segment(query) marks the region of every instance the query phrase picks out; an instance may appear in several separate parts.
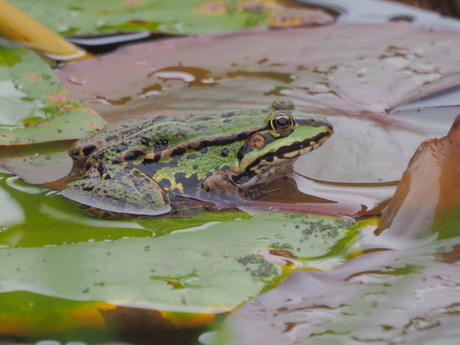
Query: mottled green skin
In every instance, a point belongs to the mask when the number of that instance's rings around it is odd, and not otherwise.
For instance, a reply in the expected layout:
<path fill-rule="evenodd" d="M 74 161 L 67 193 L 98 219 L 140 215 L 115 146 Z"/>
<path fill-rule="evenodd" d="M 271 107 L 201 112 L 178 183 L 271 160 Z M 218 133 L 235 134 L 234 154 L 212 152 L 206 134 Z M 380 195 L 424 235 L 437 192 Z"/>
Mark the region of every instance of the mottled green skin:
<path fill-rule="evenodd" d="M 246 110 L 209 115 L 161 116 L 153 119 L 131 120 L 110 126 L 76 142 L 70 149 L 70 155 L 76 160 L 84 162 L 80 171 L 83 178 L 64 187 L 61 193 L 78 204 L 83 204 L 91 215 L 106 217 L 119 217 L 124 214 L 153 215 L 169 212 L 168 200 L 171 194 L 207 200 L 214 200 L 255 199 L 261 194 L 260 189 L 272 179 L 291 173 L 293 163 L 300 155 L 320 146 L 333 133 L 332 126 L 322 116 L 297 112 L 292 102 L 286 99 L 277 99 L 266 109 Z"/>

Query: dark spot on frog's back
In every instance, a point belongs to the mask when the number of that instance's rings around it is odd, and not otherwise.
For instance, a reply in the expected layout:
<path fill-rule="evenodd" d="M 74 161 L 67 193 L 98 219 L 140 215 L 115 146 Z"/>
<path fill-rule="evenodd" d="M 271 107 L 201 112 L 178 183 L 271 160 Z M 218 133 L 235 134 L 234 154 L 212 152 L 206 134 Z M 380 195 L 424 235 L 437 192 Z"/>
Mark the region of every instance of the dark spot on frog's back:
<path fill-rule="evenodd" d="M 88 156 L 98 148 L 94 145 L 87 145 L 89 146 L 84 147 L 82 151 L 84 155 L 84 156 Z"/>
<path fill-rule="evenodd" d="M 191 154 L 187 156 L 187 159 L 194 159 L 198 158 L 198 155 L 194 154 Z"/>
<path fill-rule="evenodd" d="M 204 117 L 200 117 L 195 120 L 199 121 L 209 121 L 214 119 L 210 116 L 202 116 Z"/>
<path fill-rule="evenodd" d="M 160 139 L 155 142 L 154 147 L 155 151 L 158 150 L 163 150 L 167 148 L 169 144 L 168 140 L 164 139 Z"/>
<path fill-rule="evenodd" d="M 228 148 L 225 148 L 221 150 L 220 155 L 223 157 L 227 157 L 229 153 L 229 152 Z"/>
<path fill-rule="evenodd" d="M 177 131 L 176 136 L 177 137 L 185 137 L 187 134 L 187 132 L 181 129 Z"/>
<path fill-rule="evenodd" d="M 190 127 L 196 131 L 206 130 L 208 127 L 205 125 L 200 124 L 198 125 L 191 125 Z"/>
<path fill-rule="evenodd" d="M 232 121 L 232 119 L 226 119 L 222 122 L 227 123 Z"/>
<path fill-rule="evenodd" d="M 146 137 L 141 137 L 140 136 L 139 141 L 142 145 L 149 146 L 150 142 L 150 140 Z"/>
<path fill-rule="evenodd" d="M 107 142 L 111 142 L 109 141 L 115 140 L 119 138 L 117 135 L 111 135 L 105 138 L 106 143 Z"/>
<path fill-rule="evenodd" d="M 236 112 L 229 112 L 222 114 L 221 117 L 226 118 L 230 117 L 236 114 L 234 113 Z"/>
<path fill-rule="evenodd" d="M 134 160 L 139 157 L 143 155 L 144 153 L 142 151 L 138 150 L 133 150 L 125 153 L 125 159 L 126 161 L 130 160 Z"/>
<path fill-rule="evenodd" d="M 118 152 L 116 153 L 120 153 L 126 150 L 127 146 L 122 144 L 118 144 L 113 147 L 113 151 Z"/>

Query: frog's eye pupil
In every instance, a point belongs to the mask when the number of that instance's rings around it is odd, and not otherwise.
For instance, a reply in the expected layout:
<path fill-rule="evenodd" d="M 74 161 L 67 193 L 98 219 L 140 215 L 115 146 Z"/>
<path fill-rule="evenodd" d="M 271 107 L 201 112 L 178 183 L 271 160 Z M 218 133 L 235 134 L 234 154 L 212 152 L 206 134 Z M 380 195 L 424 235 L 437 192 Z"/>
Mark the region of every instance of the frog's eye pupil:
<path fill-rule="evenodd" d="M 290 121 L 287 118 L 283 117 L 282 118 L 278 118 L 277 121 L 277 125 L 281 127 L 284 127 L 288 125 Z"/>
<path fill-rule="evenodd" d="M 272 129 L 278 133 L 283 134 L 289 134 L 292 130 L 294 125 L 294 121 L 290 115 L 286 113 L 278 113 L 272 118 L 271 125 Z"/>

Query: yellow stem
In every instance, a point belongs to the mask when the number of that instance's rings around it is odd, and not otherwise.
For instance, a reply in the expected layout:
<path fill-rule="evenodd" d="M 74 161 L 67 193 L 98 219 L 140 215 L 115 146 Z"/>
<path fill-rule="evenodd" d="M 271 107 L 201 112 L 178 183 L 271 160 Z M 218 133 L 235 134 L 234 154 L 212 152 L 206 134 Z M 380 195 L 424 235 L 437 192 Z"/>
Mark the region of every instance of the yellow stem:
<path fill-rule="evenodd" d="M 92 57 L 93 56 L 82 49 L 67 41 L 63 38 L 24 13 L 4 0 L 0 0 L 0 35 L 17 42 L 23 45 L 37 50 L 55 60 L 78 60 Z"/>

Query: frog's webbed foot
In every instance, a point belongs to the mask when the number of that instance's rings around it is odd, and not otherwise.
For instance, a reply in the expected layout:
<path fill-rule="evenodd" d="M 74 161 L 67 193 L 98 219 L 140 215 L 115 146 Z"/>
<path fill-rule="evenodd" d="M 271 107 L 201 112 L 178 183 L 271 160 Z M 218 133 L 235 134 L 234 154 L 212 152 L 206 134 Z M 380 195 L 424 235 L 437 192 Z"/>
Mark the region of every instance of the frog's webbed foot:
<path fill-rule="evenodd" d="M 62 189 L 60 194 L 68 198 L 70 202 L 89 215 L 101 218 L 127 218 L 135 215 L 144 216 L 151 216 L 163 214 L 170 211 L 169 199 L 162 189 L 149 177 L 136 169 L 132 169 L 120 179 L 109 179 L 105 180 L 95 179 L 85 179 L 76 181 L 69 184 Z"/>
<path fill-rule="evenodd" d="M 262 190 L 266 185 L 266 183 L 258 184 L 252 184 L 248 181 L 242 186 L 234 182 L 234 178 L 239 175 L 229 171 L 217 171 L 204 180 L 201 188 L 204 193 L 211 195 L 213 199 L 224 200 L 234 199 L 253 200 L 257 199 L 261 195 L 272 192 L 272 191 L 263 192 Z"/>

